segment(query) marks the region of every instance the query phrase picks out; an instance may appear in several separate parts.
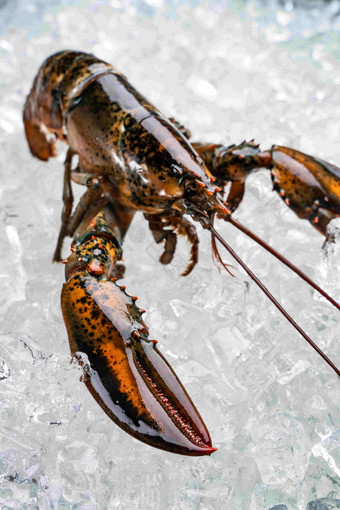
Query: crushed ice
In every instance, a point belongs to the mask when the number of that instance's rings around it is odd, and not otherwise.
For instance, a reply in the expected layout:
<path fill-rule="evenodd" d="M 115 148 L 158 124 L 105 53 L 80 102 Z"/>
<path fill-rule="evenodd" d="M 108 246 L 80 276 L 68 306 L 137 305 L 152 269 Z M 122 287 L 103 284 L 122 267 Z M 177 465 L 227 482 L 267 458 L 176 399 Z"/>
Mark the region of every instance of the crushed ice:
<path fill-rule="evenodd" d="M 154 508 L 262 510 L 325 509 L 339 507 L 340 467 L 340 388 L 336 376 L 276 312 L 243 273 L 235 268 L 235 279 L 218 271 L 212 262 L 209 236 L 201 231 L 200 264 L 185 281 L 179 275 L 187 263 L 188 249 L 182 242 L 173 265 L 165 268 L 158 263 L 160 248 L 155 245 L 142 218 L 135 219 L 124 247 L 127 290 L 139 296 L 153 335 L 183 381 L 206 422 L 218 451 L 210 458 L 197 459 L 177 457 L 147 447 L 121 432 L 104 414 L 80 381 L 82 371 L 70 361 L 69 348 L 58 302 L 64 270 L 50 263 L 60 223 L 63 156 L 46 164 L 31 158 L 24 138 L 21 118 L 22 104 L 42 59 L 59 49 L 72 48 L 92 52 L 114 64 L 143 93 L 168 115 L 174 116 L 193 132 L 195 141 L 237 143 L 254 138 L 265 148 L 275 143 L 291 146 L 340 165 L 340 125 L 339 2 L 254 0 L 248 2 L 219 0 L 182 2 L 156 0 L 104 1 L 56 0 L 0 1 L 0 90 L 1 232 L 0 305 L 1 321 L 0 364 L 0 508 L 79 509 Z M 249 179 L 246 196 L 236 216 L 281 251 L 339 300 L 339 222 L 333 222 L 326 244 L 307 222 L 299 221 L 273 192 L 268 174 L 263 171 Z M 229 225 L 220 225 L 220 231 L 331 358 L 339 364 L 339 315 L 332 307 Z"/>

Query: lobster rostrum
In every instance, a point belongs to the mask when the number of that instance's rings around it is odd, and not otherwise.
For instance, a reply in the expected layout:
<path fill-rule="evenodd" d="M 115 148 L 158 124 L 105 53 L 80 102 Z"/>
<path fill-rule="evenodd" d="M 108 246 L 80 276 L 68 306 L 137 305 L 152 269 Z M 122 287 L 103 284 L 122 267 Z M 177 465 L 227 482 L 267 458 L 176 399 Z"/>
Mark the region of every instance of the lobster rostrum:
<path fill-rule="evenodd" d="M 49 57 L 42 65 L 35 79 L 24 108 L 25 131 L 32 155 L 44 161 L 56 155 L 56 139 L 66 142 L 69 147 L 65 162 L 62 223 L 53 260 L 60 261 L 63 240 L 67 235 L 73 238 L 71 254 L 66 260 L 66 282 L 63 287 L 61 300 L 64 319 L 68 333 L 71 351 L 83 366 L 85 384 L 108 416 L 124 430 L 145 443 L 175 453 L 190 455 L 205 455 L 214 452 L 207 428 L 182 384 L 157 347 L 157 341 L 149 339 L 148 329 L 142 318 L 144 312 L 136 304 L 137 298 L 126 293 L 126 288 L 117 283 L 123 274 L 122 242 L 136 211 L 143 211 L 156 243 L 165 243 L 160 262 L 167 265 L 173 259 L 178 235 L 186 237 L 191 245 L 190 262 L 182 275 L 190 274 L 198 259 L 198 236 L 189 216 L 211 232 L 214 257 L 228 270 L 217 249 L 216 239 L 229 251 L 292 324 L 340 376 L 339 370 L 293 320 L 214 228 L 215 216 L 228 221 L 259 243 L 298 274 L 340 310 L 340 305 L 290 262 L 232 217 L 243 197 L 246 177 L 257 168 L 270 168 L 275 189 L 298 216 L 309 220 L 324 235 L 329 221 L 340 215 L 340 170 L 330 164 L 289 148 L 273 146 L 271 150 L 262 152 L 254 142 L 229 147 L 213 144 L 189 143 L 190 133 L 173 119 L 168 119 L 131 86 L 125 77 L 110 65 L 89 54 L 72 51 L 63 51 Z M 87 188 L 74 210 L 71 180 Z M 223 189 L 231 181 L 227 202 L 223 200 Z M 74 156 L 78 156 L 78 165 L 72 166 Z"/>

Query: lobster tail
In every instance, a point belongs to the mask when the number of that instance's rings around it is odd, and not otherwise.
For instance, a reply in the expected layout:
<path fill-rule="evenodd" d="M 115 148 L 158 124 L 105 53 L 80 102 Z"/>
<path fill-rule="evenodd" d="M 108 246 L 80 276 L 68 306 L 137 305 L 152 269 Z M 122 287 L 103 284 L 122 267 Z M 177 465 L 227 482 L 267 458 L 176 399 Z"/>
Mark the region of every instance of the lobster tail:
<path fill-rule="evenodd" d="M 68 110 L 72 107 L 74 101 L 85 89 L 90 83 L 101 75 L 109 73 L 117 73 L 113 66 L 101 61 L 92 55 L 74 51 L 61 51 L 46 59 L 39 70 L 25 104 L 23 118 L 27 140 L 32 154 L 36 157 L 44 161 L 56 156 L 56 138 L 66 141 L 66 129 L 65 125 Z"/>

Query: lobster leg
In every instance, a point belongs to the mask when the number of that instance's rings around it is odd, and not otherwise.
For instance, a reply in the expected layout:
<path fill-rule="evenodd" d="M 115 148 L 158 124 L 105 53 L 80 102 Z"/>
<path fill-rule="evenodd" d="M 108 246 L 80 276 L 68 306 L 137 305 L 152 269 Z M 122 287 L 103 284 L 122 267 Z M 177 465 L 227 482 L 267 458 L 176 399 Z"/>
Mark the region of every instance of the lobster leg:
<path fill-rule="evenodd" d="M 149 223 L 149 227 L 157 244 L 165 241 L 164 251 L 160 258 L 160 262 L 163 264 L 169 264 L 172 260 L 175 252 L 177 241 L 177 234 L 187 238 L 191 246 L 190 259 L 189 264 L 181 276 L 187 276 L 195 266 L 198 260 L 198 248 L 199 240 L 195 226 L 183 216 L 175 214 L 165 214 L 161 215 L 143 214 Z"/>
<path fill-rule="evenodd" d="M 76 230 L 79 226 L 84 216 L 89 214 L 89 211 L 93 208 L 101 210 L 104 207 L 96 204 L 104 202 L 104 206 L 108 200 L 104 197 L 102 197 L 102 191 L 100 187 L 96 181 L 95 183 L 89 186 L 86 192 L 82 195 L 72 216 L 69 221 L 69 223 L 67 231 L 67 235 L 72 236 L 74 235 Z M 93 213 L 92 216 L 96 216 Z"/>
<path fill-rule="evenodd" d="M 237 209 L 241 202 L 243 198 L 245 190 L 245 183 L 242 181 L 232 181 L 228 196 L 228 209 L 232 212 L 233 212 Z"/>
<path fill-rule="evenodd" d="M 57 244 L 53 258 L 53 261 L 58 262 L 61 260 L 61 252 L 63 241 L 67 233 L 67 229 L 68 225 L 71 215 L 73 204 L 73 196 L 71 184 L 72 159 L 74 154 L 72 150 L 68 149 L 66 157 L 64 164 L 64 171 L 63 194 L 63 208 L 61 218 L 62 222 L 58 238 Z"/>
<path fill-rule="evenodd" d="M 77 240 L 74 244 L 74 250 L 66 262 L 66 282 L 63 287 L 61 300 L 64 319 L 67 328 L 72 354 L 76 356 L 84 367 L 85 383 L 93 396 L 110 418 L 124 430 L 138 439 L 152 446 L 171 452 L 186 455 L 209 455 L 214 451 L 208 431 L 190 398 L 178 378 L 156 346 L 157 341 L 149 339 L 148 330 L 142 318 L 143 311 L 136 306 L 136 298 L 127 294 L 124 286 L 119 286 L 113 276 L 117 262 L 121 257 L 120 226 L 109 203 L 88 226 L 84 219 L 76 232 Z"/>
<path fill-rule="evenodd" d="M 235 210 L 242 200 L 245 180 L 249 174 L 261 168 L 270 168 L 273 184 L 273 188 L 296 214 L 300 218 L 309 220 L 318 231 L 325 235 L 327 224 L 334 218 L 340 216 L 340 169 L 324 161 L 291 148 L 273 145 L 270 150 L 261 152 L 257 144 L 244 142 L 238 146 L 233 145 L 228 147 L 197 143 L 193 145 L 205 162 L 211 172 L 216 178 L 216 184 L 222 187 L 231 181 L 232 185 L 228 206 L 231 211 Z"/>
<path fill-rule="evenodd" d="M 69 169 L 65 164 L 65 174 L 66 187 L 66 199 L 62 215 L 62 223 L 53 260 L 56 261 L 61 261 L 61 251 L 63 240 L 66 236 L 75 236 L 75 240 L 77 240 L 76 231 L 85 219 L 87 224 L 101 211 L 108 201 L 106 197 L 100 181 L 96 178 L 91 178 L 89 181 L 87 190 L 81 197 L 73 214 L 71 216 L 71 211 L 73 199 L 70 183 L 67 182 Z"/>
<path fill-rule="evenodd" d="M 164 228 L 169 225 L 165 222 L 165 218 L 161 215 L 150 215 L 144 214 L 145 217 L 149 224 L 149 227 L 156 243 L 158 244 L 164 241 L 164 251 L 159 260 L 163 264 L 169 264 L 173 259 L 177 243 L 177 235 L 170 229 Z"/>
<path fill-rule="evenodd" d="M 117 205 L 114 201 L 111 205 L 115 217 L 118 225 L 119 225 L 119 229 L 122 242 L 123 241 L 127 231 L 133 219 L 135 212 L 134 210 L 131 210 L 124 208 L 121 204 Z"/>

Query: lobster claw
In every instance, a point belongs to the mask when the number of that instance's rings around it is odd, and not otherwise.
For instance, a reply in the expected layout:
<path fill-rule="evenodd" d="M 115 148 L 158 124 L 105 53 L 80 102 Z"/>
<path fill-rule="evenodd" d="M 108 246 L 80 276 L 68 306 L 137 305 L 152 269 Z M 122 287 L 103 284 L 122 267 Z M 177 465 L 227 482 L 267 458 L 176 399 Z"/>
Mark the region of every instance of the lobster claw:
<path fill-rule="evenodd" d="M 106 277 L 97 278 L 85 271 L 74 274 L 64 285 L 62 292 L 62 310 L 67 329 L 72 353 L 86 353 L 90 368 L 85 371 L 85 383 L 93 396 L 110 418 L 124 430 L 136 438 L 150 445 L 170 452 L 193 456 L 208 455 L 217 450 L 211 446 L 210 436 L 204 423 L 186 391 L 173 370 L 156 346 L 157 342 L 148 339 L 148 330 L 141 316 L 142 312 L 135 304 L 136 299 L 126 294 L 125 289 Z"/>

